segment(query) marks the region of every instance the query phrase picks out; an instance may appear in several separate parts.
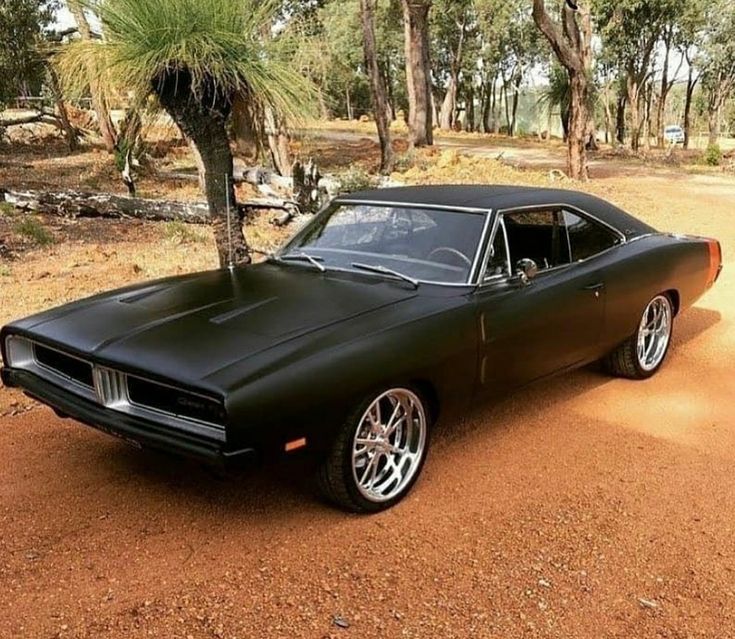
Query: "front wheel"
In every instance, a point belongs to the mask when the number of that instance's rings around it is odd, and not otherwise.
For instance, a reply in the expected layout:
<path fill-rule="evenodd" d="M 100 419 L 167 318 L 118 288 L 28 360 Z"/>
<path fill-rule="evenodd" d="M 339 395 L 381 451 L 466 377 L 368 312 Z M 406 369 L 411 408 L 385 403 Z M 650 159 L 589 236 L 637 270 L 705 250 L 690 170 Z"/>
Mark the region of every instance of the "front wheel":
<path fill-rule="evenodd" d="M 646 379 L 656 373 L 663 363 L 669 348 L 673 327 L 673 308 L 669 295 L 661 294 L 653 298 L 645 308 L 636 331 L 637 332 L 606 357 L 604 361 L 607 369 L 615 375 L 632 379 Z"/>
<path fill-rule="evenodd" d="M 410 388 L 397 387 L 366 398 L 346 420 L 318 474 L 319 486 L 325 497 L 340 507 L 356 512 L 375 512 L 389 508 L 406 496 L 417 479 L 423 466 L 428 448 L 430 417 L 426 403 L 418 391 Z"/>

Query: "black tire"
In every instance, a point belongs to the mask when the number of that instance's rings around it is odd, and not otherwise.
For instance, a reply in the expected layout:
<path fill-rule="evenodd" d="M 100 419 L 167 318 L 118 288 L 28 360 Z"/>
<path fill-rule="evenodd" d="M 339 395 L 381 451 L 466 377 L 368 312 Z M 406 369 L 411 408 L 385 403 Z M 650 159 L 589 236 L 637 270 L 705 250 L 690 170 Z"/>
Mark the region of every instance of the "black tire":
<path fill-rule="evenodd" d="M 317 471 L 317 483 L 321 493 L 331 503 L 345 510 L 358 513 L 373 513 L 388 509 L 400 501 L 408 494 L 420 475 L 424 465 L 429 445 L 429 432 L 431 424 L 431 416 L 428 403 L 416 388 L 408 386 L 392 388 L 382 392 L 371 394 L 358 404 L 341 427 L 329 452 Z M 359 429 L 364 426 L 363 419 L 375 401 L 394 391 L 400 391 L 408 393 L 418 401 L 423 412 L 423 422 L 424 426 L 421 451 L 412 469 L 411 476 L 394 496 L 379 500 L 367 498 L 361 489 L 356 478 L 357 470 L 353 469 L 353 449 Z"/>
<path fill-rule="evenodd" d="M 671 336 L 673 332 L 674 318 L 674 311 L 672 301 L 668 294 L 658 294 L 647 304 L 635 333 L 603 359 L 603 366 L 610 374 L 620 377 L 636 380 L 643 380 L 651 377 L 659 370 L 666 358 L 671 342 Z M 662 351 L 652 366 L 647 366 L 642 363 L 638 353 L 639 337 L 643 329 L 642 321 L 651 306 L 658 300 L 663 300 L 668 310 L 668 337 Z"/>

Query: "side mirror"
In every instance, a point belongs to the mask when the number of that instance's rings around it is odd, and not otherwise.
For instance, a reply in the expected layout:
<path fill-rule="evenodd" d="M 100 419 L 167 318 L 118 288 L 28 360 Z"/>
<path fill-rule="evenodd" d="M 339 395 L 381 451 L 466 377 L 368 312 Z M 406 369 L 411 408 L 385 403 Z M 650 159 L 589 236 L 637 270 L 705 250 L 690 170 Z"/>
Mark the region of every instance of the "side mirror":
<path fill-rule="evenodd" d="M 529 258 L 522 258 L 516 264 L 517 273 L 525 284 L 527 284 L 538 274 L 538 266 L 535 261 Z"/>

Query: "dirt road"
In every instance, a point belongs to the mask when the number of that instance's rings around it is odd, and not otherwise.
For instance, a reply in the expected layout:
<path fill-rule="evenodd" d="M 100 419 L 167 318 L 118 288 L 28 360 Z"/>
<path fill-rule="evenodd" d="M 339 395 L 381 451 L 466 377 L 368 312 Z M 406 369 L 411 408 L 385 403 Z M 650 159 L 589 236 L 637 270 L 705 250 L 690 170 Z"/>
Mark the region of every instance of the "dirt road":
<path fill-rule="evenodd" d="M 146 454 L 39 408 L 0 422 L 0 637 L 182 638 L 369 637 L 551 637 L 560 638 L 735 637 L 735 356 L 734 187 L 725 181 L 686 177 L 676 183 L 644 178 L 618 183 L 620 198 L 638 197 L 640 215 L 661 228 L 719 236 L 725 248 L 726 269 L 716 288 L 676 322 L 674 347 L 660 375 L 644 383 L 615 380 L 587 369 L 536 386 L 437 431 L 425 474 L 408 500 L 389 512 L 371 517 L 348 516 L 316 501 L 297 467 L 277 467 L 224 481 L 191 464 Z"/>

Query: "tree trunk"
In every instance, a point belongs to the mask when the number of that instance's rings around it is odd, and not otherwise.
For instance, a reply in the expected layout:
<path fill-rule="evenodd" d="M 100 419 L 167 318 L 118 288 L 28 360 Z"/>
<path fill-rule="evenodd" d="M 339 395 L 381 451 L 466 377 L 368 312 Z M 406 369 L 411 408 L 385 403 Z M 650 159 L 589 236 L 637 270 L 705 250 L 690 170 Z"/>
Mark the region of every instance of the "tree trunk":
<path fill-rule="evenodd" d="M 190 75 L 184 70 L 168 73 L 155 79 L 152 84 L 163 107 L 197 148 L 204 168 L 205 193 L 221 266 L 251 263 L 250 251 L 243 234 L 241 214 L 237 208 L 233 182 L 233 160 L 226 128 L 227 120 L 230 113 L 233 96 L 225 94 L 212 82 L 206 83 L 197 97 L 193 96 Z"/>
<path fill-rule="evenodd" d="M 651 148 L 650 142 L 651 132 L 651 117 L 653 93 L 653 82 L 651 81 L 645 84 L 643 88 L 643 101 L 644 109 L 642 127 L 642 133 L 644 150 L 648 152 Z"/>
<path fill-rule="evenodd" d="M 517 74 L 513 83 L 513 87 L 514 91 L 512 107 L 512 114 L 509 129 L 509 133 L 510 137 L 514 137 L 516 131 L 517 115 L 519 103 L 520 85 L 522 81 L 522 74 Z"/>
<path fill-rule="evenodd" d="M 381 148 L 381 157 L 380 172 L 387 175 L 391 172 L 393 164 L 393 154 L 390 136 L 390 116 L 386 93 L 386 88 L 378 64 L 374 17 L 376 0 L 361 0 L 361 18 L 363 34 L 363 43 L 366 67 L 371 83 L 371 90 L 374 115 Z"/>
<path fill-rule="evenodd" d="M 348 85 L 345 89 L 346 105 L 347 119 L 351 121 L 354 119 L 354 115 L 352 106 L 351 97 L 351 93 Z"/>
<path fill-rule="evenodd" d="M 720 110 L 718 106 L 711 105 L 708 109 L 708 144 L 711 146 L 717 144 L 718 142 L 720 130 Z"/>
<path fill-rule="evenodd" d="M 256 125 L 256 115 L 251 108 L 251 104 L 244 97 L 238 96 L 234 99 L 232 114 L 232 123 L 233 135 L 235 142 L 235 146 L 238 156 L 243 158 L 249 164 L 256 164 L 262 151 L 261 144 Z"/>
<path fill-rule="evenodd" d="M 19 211 L 34 212 L 74 218 L 79 217 L 96 217 L 122 219 L 131 218 L 155 221 L 179 221 L 195 224 L 210 224 L 209 206 L 202 202 L 175 201 L 139 198 L 107 193 L 66 190 L 53 192 L 48 191 L 3 189 L 0 184 L 0 201 L 12 205 Z M 251 208 L 292 211 L 297 208 L 294 202 L 282 200 L 255 199 L 240 203 L 238 207 L 241 211 Z"/>
<path fill-rule="evenodd" d="M 640 88 L 632 72 L 629 72 L 626 80 L 627 96 L 627 100 L 630 116 L 630 146 L 633 151 L 637 152 L 639 148 L 640 136 Z"/>
<path fill-rule="evenodd" d="M 692 65 L 687 55 L 687 61 L 689 64 L 684 113 L 684 149 L 688 149 L 690 142 L 691 118 L 691 106 L 692 106 L 694 90 L 699 78 L 695 78 L 693 72 Z"/>
<path fill-rule="evenodd" d="M 276 115 L 270 107 L 266 106 L 263 110 L 264 124 L 269 149 L 274 167 L 279 174 L 287 177 L 291 175 L 292 167 L 292 161 L 289 144 L 289 137 L 281 119 Z"/>
<path fill-rule="evenodd" d="M 476 117 L 475 100 L 475 93 L 473 84 L 469 82 L 466 91 L 466 121 L 465 130 L 469 132 L 474 132 L 476 129 L 476 125 L 475 121 Z"/>
<path fill-rule="evenodd" d="M 499 105 L 500 97 L 498 96 L 497 83 L 497 77 L 496 77 L 493 84 L 492 89 L 492 130 L 493 134 L 498 135 L 500 127 Z"/>
<path fill-rule="evenodd" d="M 456 102 L 457 96 L 457 78 L 453 73 L 449 80 L 443 101 L 439 117 L 439 127 L 443 130 L 450 130 L 453 128 Z"/>
<path fill-rule="evenodd" d="M 616 130 L 615 134 L 618 142 L 621 146 L 625 144 L 626 128 L 626 122 L 625 115 L 627 100 L 625 96 L 621 93 L 618 97 L 616 107 Z"/>
<path fill-rule="evenodd" d="M 656 118 L 656 145 L 662 149 L 665 145 L 665 137 L 664 133 L 665 125 L 664 121 L 665 117 L 665 110 L 668 94 L 670 88 L 669 79 L 669 62 L 671 46 L 671 40 L 668 36 L 665 42 L 665 50 L 660 87 L 660 94 L 657 107 Z"/>
<path fill-rule="evenodd" d="M 586 136 L 588 121 L 588 111 L 587 107 L 588 97 L 587 77 L 584 73 L 570 72 L 570 106 L 568 152 L 568 174 L 572 179 L 581 180 L 589 179 L 586 156 Z"/>
<path fill-rule="evenodd" d="M 49 87 L 53 97 L 61 125 L 70 151 L 76 151 L 78 148 L 78 140 L 76 131 L 69 119 L 65 101 L 64 100 L 58 76 L 52 64 L 50 62 L 47 67 L 49 82 Z"/>
<path fill-rule="evenodd" d="M 94 69 L 90 67 L 89 71 L 90 83 L 89 81 L 92 105 L 97 117 L 98 126 L 106 148 L 108 152 L 113 153 L 117 142 L 117 134 L 109 113 L 109 109 L 100 86 L 96 78 L 97 74 Z M 76 22 L 80 36 L 85 41 L 92 41 L 93 37 L 89 24 L 84 13 L 82 1 L 78 0 L 68 0 L 67 5 Z M 89 65 L 94 64 L 90 61 Z"/>

